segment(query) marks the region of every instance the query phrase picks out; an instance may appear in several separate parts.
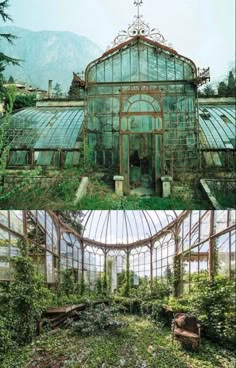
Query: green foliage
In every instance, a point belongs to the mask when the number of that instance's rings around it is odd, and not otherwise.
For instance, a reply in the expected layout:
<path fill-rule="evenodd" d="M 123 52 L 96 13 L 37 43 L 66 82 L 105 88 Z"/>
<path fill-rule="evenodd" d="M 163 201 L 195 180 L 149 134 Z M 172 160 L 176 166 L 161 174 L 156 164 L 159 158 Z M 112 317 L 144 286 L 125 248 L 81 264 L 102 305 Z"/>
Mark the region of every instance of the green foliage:
<path fill-rule="evenodd" d="M 17 182 L 11 187 L 7 186 L 3 188 L 0 198 L 1 208 L 12 209 L 10 208 L 19 209 L 29 209 L 48 208 L 57 210 L 61 208 L 70 208 L 69 203 L 73 209 L 74 205 L 75 193 L 79 185 L 80 180 L 75 170 L 67 170 L 62 174 L 55 174 L 51 186 L 39 181 L 43 175 L 48 176 L 44 172 L 43 168 L 39 167 L 17 175 Z M 5 164 L 8 151 L 7 152 L 4 161 Z"/>
<path fill-rule="evenodd" d="M 118 316 L 119 309 L 115 306 L 107 306 L 104 304 L 100 304 L 102 305 L 92 306 L 79 314 L 79 321 L 73 322 L 72 329 L 75 334 L 89 336 L 87 335 L 102 333 L 108 330 L 113 330 L 122 327 L 122 323 L 114 318 Z"/>
<path fill-rule="evenodd" d="M 8 129 L 11 121 L 11 113 L 12 111 L 15 98 L 15 87 L 10 87 L 4 91 L 4 94 L 7 101 L 5 108 L 6 109 L 6 113 L 2 120 L 1 119 L 0 130 L 0 175 L 4 175 L 6 168 L 7 163 L 7 159 L 9 152 L 10 148 L 7 137 L 8 133 Z"/>
<path fill-rule="evenodd" d="M 6 97 L 5 96 L 5 90 L 3 86 L 3 74 L 2 74 L 5 69 L 6 66 L 10 64 L 15 65 L 19 65 L 19 60 L 10 57 L 6 55 L 2 52 L 0 52 L 0 98 Z M 0 2 L 0 18 L 1 18 L 3 22 L 12 21 L 12 19 L 7 12 L 7 8 L 9 7 L 9 0 L 5 0 Z M 0 33 L 0 41 L 5 40 L 11 44 L 12 44 L 14 39 L 17 37 L 9 33 Z"/>
<path fill-rule="evenodd" d="M 13 107 L 14 112 L 16 110 L 17 110 L 28 107 L 34 106 L 36 105 L 35 98 L 36 100 L 36 95 L 34 94 L 29 94 L 27 95 L 16 95 Z"/>
<path fill-rule="evenodd" d="M 226 83 L 222 81 L 222 82 L 219 83 L 218 88 L 218 96 L 221 97 L 227 97 L 228 92 L 228 88 Z"/>
<path fill-rule="evenodd" d="M 80 179 L 78 178 L 69 178 L 69 180 L 66 180 L 66 172 L 64 175 L 57 185 L 55 186 L 54 191 L 55 195 L 61 198 L 62 200 L 67 201 L 71 199 L 71 197 L 75 196 L 75 192 L 78 188 L 80 181 Z"/>
<path fill-rule="evenodd" d="M 99 295 L 109 295 L 108 285 L 107 278 L 105 274 L 105 272 L 104 271 L 96 281 L 96 294 Z"/>
<path fill-rule="evenodd" d="M 170 295 L 170 288 L 166 283 L 162 282 L 159 280 L 154 278 L 152 282 L 149 280 L 145 278 L 141 279 L 140 277 L 140 285 L 136 288 L 132 288 L 130 294 L 131 297 L 136 297 L 147 300 L 148 299 L 154 299 L 152 298 L 159 299 L 163 299 L 168 296 Z"/>
<path fill-rule="evenodd" d="M 173 261 L 174 267 L 174 271 L 173 284 L 174 296 L 178 297 L 180 295 L 181 291 L 181 275 L 183 272 L 182 268 L 181 263 L 180 255 L 175 255 Z"/>
<path fill-rule="evenodd" d="M 53 87 L 54 93 L 54 95 L 57 97 L 61 97 L 63 95 L 62 90 L 62 88 L 60 84 L 58 83 L 57 82 L 54 88 Z"/>
<path fill-rule="evenodd" d="M 203 339 L 201 345 L 200 352 L 185 352 L 178 343 L 172 344 L 171 342 L 170 329 L 153 323 L 148 319 L 135 316 L 127 315 L 118 318 L 126 325 L 121 329 L 97 335 L 83 336 L 85 335 L 71 334 L 71 329 L 62 329 L 44 334 L 35 341 L 33 345 L 25 347 L 19 350 L 13 349 L 9 355 L 7 355 L 1 365 L 1 368 L 29 368 L 33 367 L 42 368 L 54 368 L 58 367 L 69 368 L 102 368 L 120 367 L 135 368 L 223 368 L 231 368 L 235 367 L 236 359 L 235 353 Z"/>
<path fill-rule="evenodd" d="M 73 269 L 69 268 L 68 269 L 61 271 L 60 275 L 61 281 L 60 279 L 59 293 L 68 297 L 74 294 L 76 291 L 78 285 L 75 280 L 74 275 Z"/>
<path fill-rule="evenodd" d="M 37 323 L 41 317 L 42 313 L 51 302 L 51 294 L 47 287 L 45 287 L 42 275 L 38 274 L 35 269 L 31 259 L 27 257 L 17 257 L 15 260 L 15 281 L 9 286 L 9 296 L 8 303 L 10 316 L 13 323 L 12 329 L 12 333 L 15 341 L 20 345 L 33 341 L 31 340 L 35 337 L 37 332 Z"/>
<path fill-rule="evenodd" d="M 183 298 L 170 297 L 167 302 L 168 305 L 173 312 L 174 313 L 185 313 L 189 312 L 189 301 L 187 296 L 186 298 L 182 297 Z"/>
<path fill-rule="evenodd" d="M 199 93 L 199 97 L 206 97 L 204 98 L 214 97 L 216 95 L 216 91 L 214 89 L 211 84 L 207 84 Z"/>
<path fill-rule="evenodd" d="M 236 86 L 235 71 L 231 70 L 228 75 L 227 81 L 221 81 L 218 86 L 218 96 L 221 97 L 235 97 L 236 95 Z"/>
<path fill-rule="evenodd" d="M 37 323 L 40 319 L 43 311 L 49 306 L 52 300 L 51 292 L 45 287 L 43 277 L 37 273 L 31 259 L 27 257 L 20 256 L 13 259 L 15 272 L 14 277 L 14 281 L 7 286 L 2 292 L 1 297 L 3 303 L 2 312 L 0 319 L 0 355 L 15 346 L 23 345 L 32 341 L 32 339 L 37 335 Z"/>
<path fill-rule="evenodd" d="M 141 304 L 141 314 L 144 316 L 148 316 L 155 322 L 159 322 L 164 321 L 163 302 L 163 300 L 151 300 L 149 301 L 143 301 Z"/>
<path fill-rule="evenodd" d="M 1 356 L 11 349 L 13 349 L 15 345 L 13 340 L 12 331 L 9 329 L 10 325 L 9 327 L 10 324 L 6 316 L 0 315 L 0 363 L 1 361 Z"/>
<path fill-rule="evenodd" d="M 223 343 L 232 344 L 236 343 L 235 334 L 236 323 L 235 308 L 235 292 L 234 283 L 224 276 L 215 276 L 214 280 L 210 281 L 208 273 L 203 272 L 192 276 L 192 282 L 191 293 L 187 295 L 184 295 L 180 298 L 170 298 L 167 302 L 168 306 L 173 310 L 173 313 L 182 312 L 190 312 L 196 316 L 200 320 L 203 330 L 203 334 L 211 339 L 219 341 Z"/>
<path fill-rule="evenodd" d="M 217 339 L 223 342 L 236 343 L 235 331 L 236 327 L 235 304 L 235 292 L 234 283 L 228 280 L 228 278 L 223 276 L 215 276 L 214 280 L 210 281 L 207 274 L 200 274 L 193 277 L 194 286 L 189 299 L 189 308 L 192 313 L 197 316 L 202 323 L 206 335 L 213 339 Z"/>
<path fill-rule="evenodd" d="M 11 84 L 15 83 L 13 76 L 10 76 L 8 80 L 8 83 Z"/>
<path fill-rule="evenodd" d="M 214 194 L 222 208 L 226 209 L 227 208 L 232 208 L 236 209 L 236 192 L 230 192 L 220 191 L 220 192 L 216 190 L 215 192 L 214 190 Z"/>

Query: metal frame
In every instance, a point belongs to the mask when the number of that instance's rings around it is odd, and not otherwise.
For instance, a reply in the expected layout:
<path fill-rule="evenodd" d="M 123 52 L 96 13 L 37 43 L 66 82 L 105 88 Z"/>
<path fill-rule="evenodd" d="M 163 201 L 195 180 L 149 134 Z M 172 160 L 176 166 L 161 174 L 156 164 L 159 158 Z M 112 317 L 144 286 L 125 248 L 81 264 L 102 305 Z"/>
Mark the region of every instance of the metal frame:
<path fill-rule="evenodd" d="M 91 292 L 95 290 L 97 281 L 103 274 L 106 278 L 109 272 L 108 264 L 109 260 L 116 279 L 122 271 L 135 273 L 137 280 L 144 277 L 154 282 L 157 278 L 171 285 L 174 267 L 175 257 L 180 257 L 181 276 L 180 280 L 182 292 L 191 290 L 192 273 L 198 273 L 205 269 L 212 280 L 215 274 L 214 257 L 217 250 L 219 259 L 219 272 L 225 274 L 230 278 L 234 277 L 235 257 L 235 238 L 236 225 L 233 211 L 184 211 L 174 218 L 165 226 L 161 228 L 152 225 L 153 219 L 148 211 L 129 211 L 136 214 L 136 225 L 123 210 L 124 215 L 122 236 L 124 240 L 124 244 L 108 244 L 111 210 L 103 217 L 103 223 L 96 226 L 102 226 L 105 234 L 105 243 L 87 238 L 84 233 L 80 234 L 67 224 L 63 223 L 59 217 L 52 211 L 23 211 L 21 216 L 22 226 L 21 234 L 15 230 L 13 211 L 4 211 L 4 217 L 2 222 L 2 211 L 0 211 L 0 279 L 2 280 L 1 265 L 4 260 L 5 249 L 1 254 L 1 247 L 9 247 L 8 256 L 12 247 L 17 248 L 17 243 L 1 243 L 1 234 L 9 239 L 10 234 L 24 241 L 28 255 L 33 257 L 36 262 L 43 257 L 43 261 L 39 264 L 44 267 L 45 279 L 48 283 L 57 283 L 60 269 L 71 268 L 78 272 L 78 283 L 87 282 L 87 287 Z M 129 225 L 139 228 L 143 226 L 151 235 L 147 238 L 140 238 L 136 241 L 128 236 Z M 67 234 L 65 239 L 69 239 L 70 255 L 66 250 L 63 257 L 62 250 L 62 240 L 65 234 Z M 91 210 L 85 222 L 86 227 L 94 226 L 95 218 Z M 39 243 L 39 233 L 43 234 L 46 240 L 45 244 Z M 137 218 L 142 212 L 143 224 L 139 224 Z M 10 281 L 12 278 L 12 268 L 7 271 Z M 29 235 L 34 226 L 35 237 Z M 98 228 L 95 232 L 97 238 L 99 232 Z M 117 288 L 115 283 L 113 289 Z M 8 219 L 6 224 L 4 219 Z M 121 226 L 118 222 L 116 226 Z"/>

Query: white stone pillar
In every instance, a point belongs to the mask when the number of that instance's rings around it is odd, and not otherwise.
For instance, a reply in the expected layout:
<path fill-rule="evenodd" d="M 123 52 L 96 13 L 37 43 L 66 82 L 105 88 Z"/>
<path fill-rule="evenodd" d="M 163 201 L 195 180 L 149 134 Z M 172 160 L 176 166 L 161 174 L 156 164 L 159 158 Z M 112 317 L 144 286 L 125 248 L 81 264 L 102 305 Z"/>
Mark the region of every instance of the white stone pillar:
<path fill-rule="evenodd" d="M 172 177 L 170 176 L 163 176 L 161 177 L 162 185 L 162 197 L 165 198 L 169 197 L 171 194 L 171 185 Z"/>
<path fill-rule="evenodd" d="M 117 175 L 113 177 L 113 179 L 115 182 L 115 193 L 120 196 L 124 195 L 123 194 L 123 184 L 124 178 L 123 176 L 119 176 Z"/>

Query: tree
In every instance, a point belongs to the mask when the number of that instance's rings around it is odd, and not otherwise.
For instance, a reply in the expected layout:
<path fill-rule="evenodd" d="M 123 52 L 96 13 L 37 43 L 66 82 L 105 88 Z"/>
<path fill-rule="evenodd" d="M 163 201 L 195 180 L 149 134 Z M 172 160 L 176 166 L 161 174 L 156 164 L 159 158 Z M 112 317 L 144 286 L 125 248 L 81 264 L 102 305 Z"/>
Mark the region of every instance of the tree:
<path fill-rule="evenodd" d="M 222 81 L 222 82 L 219 83 L 218 90 L 218 96 L 221 97 L 226 97 L 227 95 L 227 88 L 228 90 L 226 83 Z"/>
<path fill-rule="evenodd" d="M 54 93 L 56 97 L 61 97 L 62 95 L 62 89 L 60 84 L 58 83 L 56 83 L 55 87 L 52 89 L 56 92 Z"/>
<path fill-rule="evenodd" d="M 8 56 L 1 52 L 0 53 L 0 92 L 2 96 L 4 94 L 3 81 L 3 74 L 2 74 L 8 64 L 17 65 L 19 65 L 19 60 Z M 5 0 L 0 2 L 0 17 L 3 21 L 4 22 L 8 21 L 12 21 L 12 18 L 6 12 L 6 11 L 9 6 L 9 0 Z M 12 44 L 14 39 L 16 39 L 16 36 L 9 33 L 0 33 L 0 42 L 2 39 L 7 41 Z"/>
<path fill-rule="evenodd" d="M 221 81 L 218 86 L 218 96 L 221 97 L 235 97 L 236 95 L 236 86 L 235 71 L 231 70 L 230 72 L 229 70 L 228 79 L 225 81 Z"/>
<path fill-rule="evenodd" d="M 10 84 L 14 84 L 15 82 L 13 77 L 11 75 L 8 80 L 9 85 Z"/>
<path fill-rule="evenodd" d="M 10 149 L 8 144 L 7 137 L 7 131 L 10 124 L 10 115 L 12 111 L 15 97 L 15 92 L 14 88 L 6 89 L 3 86 L 4 79 L 3 76 L 3 72 L 8 64 L 17 65 L 19 64 L 19 60 L 10 57 L 1 52 L 0 53 L 0 99 L 6 98 L 7 103 L 5 107 L 6 115 L 2 121 L 0 127 L 0 170 L 1 176 L 5 171 L 7 163 L 7 157 Z M 5 22 L 12 19 L 11 18 L 6 11 L 9 6 L 9 0 L 0 1 L 0 18 Z M 0 40 L 7 40 L 11 45 L 16 37 L 9 33 L 0 33 Z"/>
<path fill-rule="evenodd" d="M 29 95 L 17 95 L 16 94 L 14 103 L 13 108 L 14 111 L 17 110 L 27 107 L 34 106 L 36 105 L 36 96 L 35 94 Z"/>
<path fill-rule="evenodd" d="M 236 95 L 236 81 L 235 77 L 232 70 L 231 72 L 230 70 L 228 77 L 228 96 L 231 97 L 235 97 Z"/>
<path fill-rule="evenodd" d="M 215 91 L 213 87 L 209 84 L 207 85 L 206 85 L 202 92 L 203 92 L 203 96 L 208 98 L 209 97 L 215 96 Z"/>

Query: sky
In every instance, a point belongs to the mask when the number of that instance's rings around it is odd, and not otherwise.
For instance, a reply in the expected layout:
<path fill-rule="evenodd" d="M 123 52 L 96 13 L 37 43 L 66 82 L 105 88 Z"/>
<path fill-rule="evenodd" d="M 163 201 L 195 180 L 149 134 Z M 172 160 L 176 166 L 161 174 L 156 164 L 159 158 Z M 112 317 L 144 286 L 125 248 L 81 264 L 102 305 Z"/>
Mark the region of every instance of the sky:
<path fill-rule="evenodd" d="M 229 68 L 234 66 L 235 54 L 235 0 L 144 0 L 140 10 L 143 18 L 153 28 L 158 28 L 163 35 L 177 52 L 191 59 L 201 68 L 211 66 L 211 80 L 216 81 L 227 75 Z M 10 6 L 8 10 L 13 19 L 13 25 L 36 31 L 44 30 L 69 31 L 88 37 L 99 45 L 105 51 L 119 32 L 127 27 L 132 22 L 137 11 L 133 0 L 9 0 Z"/>

